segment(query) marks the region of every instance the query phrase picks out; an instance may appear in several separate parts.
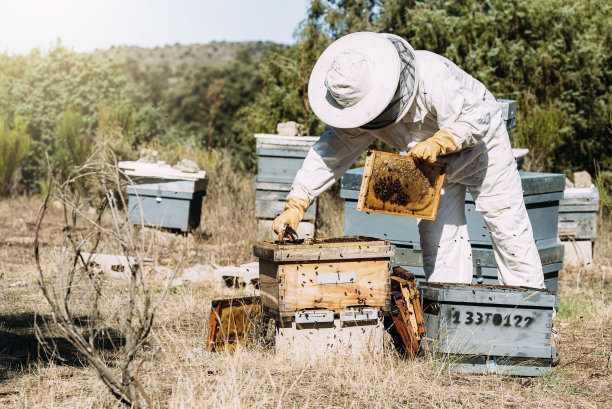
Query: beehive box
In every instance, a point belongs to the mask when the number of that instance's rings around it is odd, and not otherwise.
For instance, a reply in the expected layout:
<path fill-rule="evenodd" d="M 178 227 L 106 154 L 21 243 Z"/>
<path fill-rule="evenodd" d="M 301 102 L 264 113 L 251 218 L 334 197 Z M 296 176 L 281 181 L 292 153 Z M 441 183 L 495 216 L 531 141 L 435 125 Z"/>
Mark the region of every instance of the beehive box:
<path fill-rule="evenodd" d="M 183 172 L 162 164 L 151 164 L 136 162 L 120 162 L 119 166 L 130 179 L 131 184 L 127 186 L 128 204 L 131 224 L 176 229 L 185 232 L 198 226 L 201 219 L 202 200 L 206 193 L 208 180 L 204 171 L 193 173 Z"/>
<path fill-rule="evenodd" d="M 468 373 L 489 373 L 524 376 L 539 376 L 550 372 L 557 354 L 556 348 L 551 345 L 551 336 L 553 312 L 559 305 L 559 297 L 546 291 L 516 287 L 473 285 L 457 285 L 433 283 L 424 283 L 419 286 L 422 296 L 426 334 L 421 343 L 421 347 L 447 363 L 456 371 Z"/>
<path fill-rule="evenodd" d="M 262 242 L 254 247 L 254 254 L 259 258 L 260 272 L 260 288 L 264 317 L 273 322 L 277 330 L 275 340 L 277 354 L 300 359 L 309 359 L 328 355 L 373 353 L 382 349 L 383 333 L 382 317 L 384 312 L 390 310 L 390 260 L 394 253 L 394 247 L 389 242 L 365 237 L 344 237 L 335 239 L 303 240 L 296 244 L 281 244 L 273 242 Z"/>
<path fill-rule="evenodd" d="M 318 139 L 318 137 L 283 136 L 267 134 L 255 134 L 256 142 L 256 152 L 258 156 L 258 165 L 257 182 L 287 183 L 291 184 L 297 172 L 301 167 L 304 160 L 310 148 Z"/>
<path fill-rule="evenodd" d="M 596 186 L 585 188 L 566 188 L 563 193 L 563 197 L 560 202 L 559 215 L 559 237 L 577 240 L 594 240 L 597 236 L 597 214 L 599 210 L 599 194 Z"/>
<path fill-rule="evenodd" d="M 301 314 L 312 316 L 312 323 L 282 321 L 277 329 L 275 340 L 275 349 L 277 354 L 287 358 L 302 360 L 310 360 L 340 355 L 347 356 L 365 355 L 381 353 L 383 349 L 384 331 L 382 316 L 377 309 L 350 309 L 338 315 L 332 311 L 322 310 L 318 311 L 315 317 L 313 312 Z"/>
<path fill-rule="evenodd" d="M 371 239 L 366 237 L 345 237 L 332 239 L 313 239 L 301 241 L 296 244 L 279 244 L 275 242 L 261 242 L 254 246 L 254 255 L 259 258 L 260 286 L 264 315 L 280 320 L 295 320 L 296 313 L 308 310 L 328 310 L 338 314 L 344 309 L 370 307 L 388 311 L 390 304 L 389 286 L 390 282 L 390 260 L 394 253 L 394 247 L 388 241 Z"/>
<path fill-rule="evenodd" d="M 317 141 L 318 137 L 283 136 L 266 134 L 255 134 L 258 159 L 258 172 L 255 179 L 256 197 L 255 213 L 258 220 L 258 240 L 272 240 L 274 236 L 271 226 L 273 219 L 279 215 L 283 210 L 294 179 L 304 160 L 311 146 Z M 297 229 L 298 237 L 303 238 L 313 238 L 315 233 L 315 221 L 318 204 L 316 200 L 309 208 Z"/>
<path fill-rule="evenodd" d="M 503 118 L 509 137 L 511 134 L 511 128 L 516 126 L 516 100 L 501 99 L 497 99 L 497 101 L 500 105 L 502 109 L 502 120 Z"/>
<path fill-rule="evenodd" d="M 345 212 L 344 235 L 366 235 L 388 240 L 397 245 L 410 246 L 415 249 L 420 249 L 420 240 L 416 219 L 403 217 L 388 214 L 370 213 L 357 211 L 357 203 L 362 182 L 363 168 L 357 168 L 348 171 L 342 178 L 341 197 L 345 199 Z M 534 238 L 538 244 L 554 244 L 557 240 L 559 201 L 563 196 L 563 191 L 565 184 L 565 175 L 556 174 L 529 172 L 520 172 L 524 198 L 528 214 L 533 228 Z M 475 202 L 468 192 L 465 201 L 465 210 L 471 244 L 484 247 L 492 247 L 489 233 L 482 216 L 475 208 Z"/>
<path fill-rule="evenodd" d="M 279 214 L 283 212 L 287 196 L 291 189 L 291 183 L 260 182 L 256 179 L 255 183 L 256 191 L 255 215 L 258 220 L 258 240 L 275 240 L 275 235 L 272 229 L 272 222 Z M 315 222 L 317 211 L 318 202 L 316 199 L 308 209 L 298 227 L 297 232 L 299 238 L 313 238 L 315 231 Z"/>
<path fill-rule="evenodd" d="M 559 271 L 563 269 L 564 253 L 564 248 L 563 244 L 555 243 L 548 243 L 544 245 L 540 244 L 538 248 L 544 275 L 544 280 L 547 290 L 556 293 L 558 290 L 558 285 Z M 492 248 L 472 248 L 472 257 L 474 270 L 473 275 L 472 284 L 500 285 L 497 265 Z M 395 256 L 392 260 L 392 266 L 401 266 L 415 275 L 420 282 L 425 281 L 425 273 L 423 268 L 422 251 L 407 247 L 397 246 Z"/>
<path fill-rule="evenodd" d="M 358 198 L 357 211 L 379 213 L 400 216 L 416 217 L 429 220 L 435 220 L 446 165 L 439 163 L 429 163 L 421 161 L 416 161 L 410 156 L 377 151 L 368 151 Z"/>

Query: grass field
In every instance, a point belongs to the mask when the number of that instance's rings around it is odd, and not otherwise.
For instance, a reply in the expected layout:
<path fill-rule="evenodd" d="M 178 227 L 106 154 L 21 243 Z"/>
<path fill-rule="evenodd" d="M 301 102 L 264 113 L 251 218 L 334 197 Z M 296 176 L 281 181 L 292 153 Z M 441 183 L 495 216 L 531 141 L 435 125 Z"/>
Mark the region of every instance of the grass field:
<path fill-rule="evenodd" d="M 177 287 L 170 291 L 155 318 L 154 327 L 143 352 L 144 363 L 138 376 L 156 408 L 283 408 L 287 407 L 346 408 L 462 407 L 545 408 L 612 408 L 612 224 L 609 219 L 601 222 L 594 266 L 588 269 L 565 269 L 560 274 L 560 292 L 562 302 L 555 319 L 561 363 L 550 375 L 539 378 L 515 378 L 500 376 L 457 375 L 425 355 L 411 361 L 402 359 L 389 346 L 382 355 L 303 362 L 283 360 L 262 346 L 239 350 L 232 354 L 211 354 L 204 350 L 211 299 L 220 297 L 248 295 L 238 290 L 189 285 Z M 49 323 L 49 311 L 37 285 L 33 254 L 34 220 L 42 198 L 19 197 L 0 201 L 0 407 L 31 408 L 110 408 L 121 407 L 88 365 Z M 236 264 L 252 261 L 251 248 L 255 240 L 254 193 L 250 175 L 218 176 L 206 196 L 201 229 L 187 237 L 161 232 L 152 235 L 151 255 L 157 265 L 173 266 L 181 249 L 186 247 L 184 268 L 197 263 Z M 52 250 L 60 244 L 62 223 L 59 211 L 53 207 L 42 228 L 43 258 L 51 263 Z M 321 231 L 328 237 L 342 233 L 342 208 L 333 195 L 326 195 L 321 205 L 327 217 Z M 121 342 L 116 328 L 106 328 L 108 340 L 100 345 L 107 360 L 112 366 L 115 343 Z M 36 326 L 49 344 L 44 349 L 37 340 Z M 155 290 L 161 291 L 164 282 L 159 277 L 152 282 Z M 109 300 L 102 309 L 108 314 L 116 304 Z M 108 279 L 107 286 L 119 288 L 122 281 Z"/>

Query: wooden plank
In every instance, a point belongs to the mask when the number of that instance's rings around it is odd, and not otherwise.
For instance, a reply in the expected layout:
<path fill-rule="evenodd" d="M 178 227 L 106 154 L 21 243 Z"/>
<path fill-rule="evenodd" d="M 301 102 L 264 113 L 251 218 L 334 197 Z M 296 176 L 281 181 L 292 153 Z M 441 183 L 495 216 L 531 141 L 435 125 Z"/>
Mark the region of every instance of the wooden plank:
<path fill-rule="evenodd" d="M 215 345 L 215 339 L 217 334 L 218 324 L 218 320 L 220 316 L 220 309 L 221 305 L 218 301 L 217 303 L 213 302 L 209 319 L 209 327 L 208 331 L 207 344 L 206 348 L 208 352 L 213 352 Z"/>
<path fill-rule="evenodd" d="M 393 154 L 385 152 L 368 151 L 357 207 L 359 211 L 371 212 L 417 218 L 429 220 L 435 220 L 446 164 L 438 163 L 431 164 L 426 162 L 416 161 L 410 156 Z"/>
<path fill-rule="evenodd" d="M 505 286 L 497 286 L 473 284 L 448 284 L 427 282 L 420 285 L 419 289 L 423 294 L 423 298 L 436 301 L 453 303 L 488 304 L 504 305 L 513 307 L 524 308 L 534 307 L 547 308 L 559 307 L 560 298 L 554 294 L 544 290 Z"/>
<path fill-rule="evenodd" d="M 302 309 L 317 308 L 336 311 L 353 306 L 365 306 L 386 308 L 389 294 L 389 262 L 385 260 L 359 260 L 337 263 L 329 263 L 311 262 L 284 264 L 280 266 L 278 276 L 284 296 L 281 301 L 279 296 L 279 304 L 283 304 L 279 309 L 281 316 L 289 316 Z M 318 284 L 317 275 L 323 273 L 336 273 L 339 272 L 354 272 L 356 279 L 354 283 L 325 284 Z"/>
<path fill-rule="evenodd" d="M 127 176 L 146 177 L 154 177 L 163 179 L 184 180 L 200 180 L 206 178 L 206 172 L 202 171 L 191 173 L 174 169 L 169 165 L 162 163 L 147 163 L 131 161 L 122 161 L 118 163 L 118 167 L 123 170 Z"/>
<path fill-rule="evenodd" d="M 419 348 L 419 343 L 414 330 L 416 328 L 411 327 L 407 311 L 407 303 L 398 292 L 392 296 L 396 307 L 392 310 L 392 318 L 397 331 L 403 342 L 405 351 L 408 357 L 414 358 Z"/>
<path fill-rule="evenodd" d="M 389 258 L 393 256 L 396 248 L 387 241 L 361 237 L 345 237 L 336 239 L 306 239 L 302 242 L 295 244 L 278 244 L 275 242 L 260 242 L 254 246 L 254 255 L 257 257 L 279 262 L 306 261 L 343 260 L 358 259 L 381 258 Z"/>
<path fill-rule="evenodd" d="M 278 266 L 277 264 L 264 259 L 259 259 L 259 284 L 262 302 L 262 306 L 274 313 L 279 311 L 279 289 Z M 282 298 L 282 293 L 280 295 Z"/>

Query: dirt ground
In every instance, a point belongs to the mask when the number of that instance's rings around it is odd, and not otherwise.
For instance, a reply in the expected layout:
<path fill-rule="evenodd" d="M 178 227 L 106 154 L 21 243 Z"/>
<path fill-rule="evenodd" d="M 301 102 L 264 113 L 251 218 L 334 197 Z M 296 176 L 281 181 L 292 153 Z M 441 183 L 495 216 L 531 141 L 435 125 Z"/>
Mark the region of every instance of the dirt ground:
<path fill-rule="evenodd" d="M 205 352 L 205 342 L 211 300 L 219 297 L 251 295 L 238 290 L 191 285 L 177 287 L 170 292 L 156 315 L 153 330 L 141 356 L 145 360 L 138 376 L 156 408 L 266 408 L 271 407 L 362 408 L 449 407 L 558 408 L 612 408 L 612 230 L 610 220 L 600 226 L 594 266 L 560 271 L 560 292 L 562 302 L 555 319 L 560 364 L 547 376 L 536 378 L 453 374 L 447 365 L 437 363 L 428 355 L 411 361 L 402 359 L 390 347 L 382 354 L 357 358 L 337 358 L 324 361 L 296 362 L 278 357 L 265 347 L 242 348 L 231 354 Z M 33 255 L 34 222 L 41 198 L 0 199 L 0 408 L 114 408 L 120 406 L 84 359 L 49 324 L 49 311 L 38 287 Z M 233 241 L 218 242 L 213 225 L 205 219 L 201 234 L 184 237 L 160 232 L 153 262 L 172 266 L 181 247 L 188 246 L 184 267 L 199 263 L 238 264 L 254 260 L 250 255 L 253 237 L 241 235 Z M 49 252 L 61 243 L 62 225 L 59 211 L 53 209 L 43 226 L 42 243 Z M 107 328 L 108 339 L 120 342 L 118 328 Z M 113 342 L 105 342 L 99 348 L 107 348 L 111 364 Z M 39 327 L 47 347 L 39 343 L 35 329 Z M 163 282 L 153 282 L 154 289 L 161 290 Z M 253 230 L 248 224 L 241 229 Z"/>

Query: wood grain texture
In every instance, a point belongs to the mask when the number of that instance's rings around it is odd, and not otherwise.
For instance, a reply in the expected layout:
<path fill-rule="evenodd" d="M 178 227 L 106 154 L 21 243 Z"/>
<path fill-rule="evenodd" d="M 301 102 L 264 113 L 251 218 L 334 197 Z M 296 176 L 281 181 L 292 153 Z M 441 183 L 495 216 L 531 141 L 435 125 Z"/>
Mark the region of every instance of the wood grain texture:
<path fill-rule="evenodd" d="M 311 239 L 307 239 L 299 244 L 279 244 L 275 242 L 260 242 L 254 246 L 254 255 L 259 258 L 278 262 L 309 261 L 344 260 L 374 258 L 389 258 L 394 256 L 395 252 L 395 247 L 388 242 L 390 241 L 361 237 L 345 237 L 338 239 L 325 239 L 321 240 Z"/>
<path fill-rule="evenodd" d="M 388 305 L 389 289 L 389 260 L 356 260 L 341 263 L 317 262 L 310 262 L 282 264 L 277 267 L 275 280 L 271 276 L 273 269 L 267 264 L 265 273 L 260 273 L 260 285 L 264 305 L 273 311 L 277 311 L 281 317 L 294 315 L 297 311 L 308 309 L 324 309 L 338 311 L 353 306 L 368 306 L 386 309 Z M 338 272 L 350 272 L 355 273 L 355 282 L 334 284 L 318 284 L 317 275 L 321 273 L 336 273 Z M 277 301 L 275 306 L 275 296 Z"/>
<path fill-rule="evenodd" d="M 364 169 L 362 182 L 356 210 L 362 211 L 418 218 L 429 220 L 435 220 L 446 165 L 441 163 L 429 163 L 413 160 L 411 156 L 393 154 L 385 152 L 369 151 Z"/>

